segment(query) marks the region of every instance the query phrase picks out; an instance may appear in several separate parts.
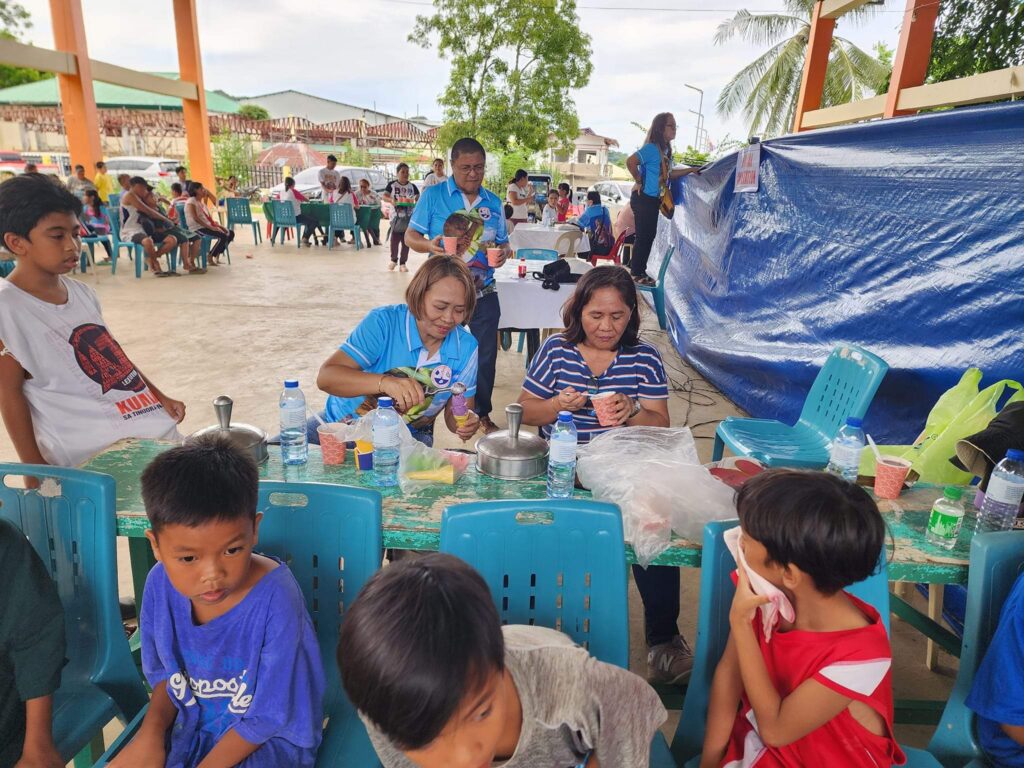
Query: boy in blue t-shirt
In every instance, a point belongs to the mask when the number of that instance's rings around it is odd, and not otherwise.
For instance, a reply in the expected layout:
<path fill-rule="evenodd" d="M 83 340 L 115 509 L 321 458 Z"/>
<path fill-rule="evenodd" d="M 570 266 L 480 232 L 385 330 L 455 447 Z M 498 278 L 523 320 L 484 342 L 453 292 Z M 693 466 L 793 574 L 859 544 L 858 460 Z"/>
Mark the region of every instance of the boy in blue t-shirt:
<path fill-rule="evenodd" d="M 210 436 L 164 452 L 147 467 L 141 478 L 143 500 L 152 529 L 146 533 L 158 562 L 150 573 L 145 588 L 141 619 L 143 669 L 154 694 L 136 738 L 116 757 L 111 768 L 238 766 L 242 768 L 313 767 L 322 736 L 324 676 L 316 637 L 298 584 L 287 567 L 276 559 L 254 553 L 261 516 L 257 511 L 258 471 L 254 461 L 222 438 Z"/>
<path fill-rule="evenodd" d="M 1003 607 L 996 632 L 975 676 L 972 689 L 965 704 L 978 715 L 977 728 L 980 743 L 993 764 L 1002 767 L 1024 767 L 1024 575 L 1020 575 Z"/>

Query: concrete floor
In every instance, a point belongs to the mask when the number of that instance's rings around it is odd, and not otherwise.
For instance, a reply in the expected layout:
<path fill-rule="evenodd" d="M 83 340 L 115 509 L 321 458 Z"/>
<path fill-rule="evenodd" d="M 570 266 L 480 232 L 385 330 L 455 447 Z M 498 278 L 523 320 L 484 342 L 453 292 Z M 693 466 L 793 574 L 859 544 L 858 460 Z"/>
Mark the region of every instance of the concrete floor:
<path fill-rule="evenodd" d="M 312 407 L 322 407 L 324 396 L 314 389 L 318 367 L 341 342 L 371 307 L 400 302 L 412 273 L 388 272 L 384 246 L 356 251 L 351 246 L 297 250 L 294 244 L 252 246 L 248 231 L 241 231 L 232 252 L 233 265 L 210 269 L 208 275 L 157 279 L 147 273 L 138 281 L 126 259 L 114 277 L 107 266 L 82 279 L 97 290 L 108 327 L 137 366 L 169 395 L 187 403 L 187 416 L 180 429 L 186 434 L 215 422 L 211 401 L 222 393 L 235 399 L 234 418 L 276 432 L 277 400 L 284 378 L 297 377 Z M 709 460 L 716 421 L 741 412 L 679 357 L 657 325 L 652 311 L 645 314 L 643 338 L 660 348 L 673 384 L 669 408 L 673 426 L 691 425 L 702 460 Z M 924 668 L 924 639 L 897 620 L 893 620 L 894 682 L 896 698 L 946 698 L 952 682 L 951 672 L 931 673 Z M 498 353 L 494 421 L 504 424 L 503 407 L 517 398 L 524 373 L 524 356 L 511 351 Z M 681 631 L 694 639 L 700 571 L 682 568 Z M 641 604 L 631 582 L 630 605 L 632 669 L 645 673 Z M 899 726 L 896 735 L 907 744 L 923 747 L 932 729 Z M 122 546 L 119 564 L 122 592 L 131 592 L 126 548 Z M 437 444 L 443 447 L 461 444 L 439 421 Z M 0 460 L 17 460 L 5 432 L 0 435 Z M 664 730 L 670 739 L 679 715 L 672 712 Z M 412 253 L 409 266 L 414 273 L 425 257 Z"/>

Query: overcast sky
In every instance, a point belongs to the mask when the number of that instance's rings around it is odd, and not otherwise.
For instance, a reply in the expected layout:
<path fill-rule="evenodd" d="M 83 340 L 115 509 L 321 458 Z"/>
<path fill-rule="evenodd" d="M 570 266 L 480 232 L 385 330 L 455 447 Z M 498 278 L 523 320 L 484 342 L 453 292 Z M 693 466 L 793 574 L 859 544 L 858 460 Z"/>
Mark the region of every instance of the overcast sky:
<path fill-rule="evenodd" d="M 292 89 L 404 116 L 422 114 L 435 120 L 443 117 L 435 99 L 448 79 L 448 63 L 431 50 L 406 42 L 416 15 L 431 11 L 429 0 L 319 0 L 298 4 L 290 0 L 198 0 L 205 87 L 243 96 Z M 647 124 L 657 111 L 674 111 L 679 125 L 678 146 L 693 142 L 699 98 L 684 82 L 704 90 L 705 125 L 713 141 L 746 137 L 747 127 L 739 117 L 725 119 L 713 109 L 719 91 L 732 75 L 763 50 L 735 41 L 716 47 L 712 41 L 718 24 L 743 7 L 752 12 L 782 10 L 783 0 L 579 0 L 579 18 L 592 40 L 594 69 L 589 86 L 574 95 L 581 124 L 618 141 L 625 152 L 634 149 L 643 137 L 630 121 Z M 171 0 L 83 0 L 91 58 L 146 71 L 177 71 L 177 60 Z M 836 33 L 867 49 L 880 40 L 896 49 L 904 0 L 888 0 L 871 20 L 858 24 L 840 21 Z M 48 0 L 20 0 L 36 22 L 27 39 L 38 45 L 53 47 Z"/>

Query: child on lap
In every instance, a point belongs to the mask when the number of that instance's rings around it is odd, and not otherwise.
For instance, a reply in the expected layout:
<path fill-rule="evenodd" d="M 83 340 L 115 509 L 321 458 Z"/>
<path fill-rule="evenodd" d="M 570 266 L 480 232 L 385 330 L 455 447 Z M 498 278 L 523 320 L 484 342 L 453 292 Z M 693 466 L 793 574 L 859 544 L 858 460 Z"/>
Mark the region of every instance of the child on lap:
<path fill-rule="evenodd" d="M 584 763 L 589 768 L 647 768 L 652 737 L 667 715 L 657 696 L 644 680 L 623 669 L 597 661 L 560 632 L 535 626 L 502 626 L 487 585 L 470 566 L 453 556 L 435 553 L 389 566 L 372 577 L 346 614 L 337 654 L 345 689 L 367 725 L 370 737 L 385 768 L 482 768 L 500 760 L 503 768 L 573 768 Z"/>
<path fill-rule="evenodd" d="M 257 511 L 258 473 L 255 462 L 219 437 L 206 437 L 160 454 L 142 474 L 142 494 L 152 529 L 146 533 L 158 562 L 147 578 L 141 618 L 143 668 L 154 694 L 136 738 L 113 760 L 112 768 L 139 768 L 239 766 L 243 768 L 313 767 L 322 735 L 324 678 L 317 642 L 300 588 L 288 568 L 275 559 L 254 553 L 261 516 Z"/>
<path fill-rule="evenodd" d="M 906 761 L 893 736 L 893 703 L 891 685 L 891 651 L 885 627 L 877 610 L 842 590 L 874 573 L 884 544 L 885 526 L 874 502 L 863 489 L 828 474 L 779 470 L 767 472 L 747 482 L 738 494 L 737 505 L 742 534 L 738 545 L 750 570 L 768 583 L 761 589 L 789 599 L 796 614 L 792 625 L 780 618 L 768 636 L 760 615 L 770 598 L 753 592 L 750 577 L 741 564 L 736 573 L 737 588 L 730 613 L 731 634 L 712 683 L 701 768 L 784 767 L 823 765 L 832 768 L 901 765 Z"/>

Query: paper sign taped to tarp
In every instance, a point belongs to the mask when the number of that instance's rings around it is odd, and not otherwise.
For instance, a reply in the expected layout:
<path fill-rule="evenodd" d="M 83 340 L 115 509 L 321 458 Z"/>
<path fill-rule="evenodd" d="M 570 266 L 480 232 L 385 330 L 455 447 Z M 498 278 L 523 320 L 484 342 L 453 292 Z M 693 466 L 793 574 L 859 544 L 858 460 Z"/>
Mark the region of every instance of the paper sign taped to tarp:
<path fill-rule="evenodd" d="M 760 143 L 755 143 L 739 151 L 736 164 L 734 193 L 747 192 L 757 192 L 759 187 Z"/>

